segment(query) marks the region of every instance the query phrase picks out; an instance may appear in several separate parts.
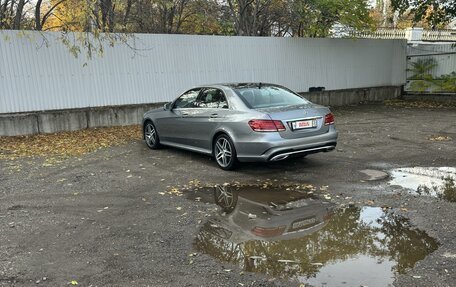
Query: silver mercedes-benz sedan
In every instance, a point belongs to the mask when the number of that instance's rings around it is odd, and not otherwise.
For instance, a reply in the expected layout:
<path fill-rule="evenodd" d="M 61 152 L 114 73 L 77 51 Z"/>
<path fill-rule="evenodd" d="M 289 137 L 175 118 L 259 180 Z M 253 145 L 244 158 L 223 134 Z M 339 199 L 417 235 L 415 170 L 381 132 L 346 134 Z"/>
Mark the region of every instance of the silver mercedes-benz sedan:
<path fill-rule="evenodd" d="M 156 149 L 163 145 L 180 148 L 213 156 L 221 169 L 230 170 L 236 166 L 237 162 L 260 161 L 277 161 L 318 152 L 325 152 L 335 149 L 338 135 L 334 123 L 334 117 L 328 108 L 314 104 L 304 98 L 284 87 L 272 84 L 258 83 L 239 83 L 237 84 L 221 84 L 196 87 L 185 92 L 172 102 L 165 104 L 163 108 L 151 110 L 144 114 L 143 121 L 143 129 L 145 142 L 149 148 Z"/>

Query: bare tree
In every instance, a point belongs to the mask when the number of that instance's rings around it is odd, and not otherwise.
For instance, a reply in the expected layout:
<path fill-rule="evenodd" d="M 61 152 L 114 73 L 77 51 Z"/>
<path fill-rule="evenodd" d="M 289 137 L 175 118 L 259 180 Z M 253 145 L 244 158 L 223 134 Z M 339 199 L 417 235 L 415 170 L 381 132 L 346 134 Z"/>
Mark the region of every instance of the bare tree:
<path fill-rule="evenodd" d="M 42 7 L 42 0 L 37 0 L 36 4 L 35 5 L 35 30 L 41 31 L 46 22 L 47 19 L 51 16 L 53 11 L 61 4 L 67 0 L 62 0 L 58 1 L 53 5 L 52 5 L 46 13 L 41 17 L 42 13 L 41 9 Z"/>
<path fill-rule="evenodd" d="M 124 15 L 123 20 L 123 26 L 125 27 L 127 25 L 131 10 L 132 6 L 132 0 L 127 0 L 127 2 Z"/>
<path fill-rule="evenodd" d="M 264 34 L 264 27 L 261 22 L 261 18 L 266 9 L 272 1 L 270 0 L 226 0 L 231 10 L 235 26 L 236 34 L 242 36 L 258 36 Z"/>
<path fill-rule="evenodd" d="M 112 0 L 100 0 L 99 6 L 100 4 L 101 18 L 101 27 L 102 31 L 107 32 L 113 32 L 114 30 L 114 15 L 115 5 Z"/>
<path fill-rule="evenodd" d="M 19 1 L 17 4 L 14 18 L 12 27 L 10 27 L 14 30 L 19 30 L 21 27 L 21 22 L 23 15 L 23 10 L 26 3 L 26 0 L 19 0 Z M 13 10 L 14 2 L 16 1 L 12 1 L 11 7 Z"/>

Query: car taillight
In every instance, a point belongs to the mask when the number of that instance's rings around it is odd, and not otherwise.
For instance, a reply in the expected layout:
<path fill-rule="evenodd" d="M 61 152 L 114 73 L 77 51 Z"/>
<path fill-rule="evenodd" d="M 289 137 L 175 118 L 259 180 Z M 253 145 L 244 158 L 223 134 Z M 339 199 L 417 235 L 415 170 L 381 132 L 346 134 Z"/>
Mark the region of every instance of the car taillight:
<path fill-rule="evenodd" d="M 325 123 L 325 125 L 329 125 L 334 124 L 335 121 L 334 116 L 332 113 L 328 113 L 330 114 L 326 114 L 325 119 L 324 125 Z"/>
<path fill-rule="evenodd" d="M 267 238 L 268 237 L 273 237 L 278 236 L 283 234 L 286 228 L 286 226 L 279 226 L 281 227 L 269 228 L 259 227 L 255 227 L 250 231 L 255 235 L 261 237 Z"/>
<path fill-rule="evenodd" d="M 280 120 L 257 120 L 253 119 L 255 120 L 250 120 L 248 123 L 250 127 L 251 127 L 253 131 L 264 132 L 269 132 L 284 131 L 286 130 L 284 125 L 283 124 Z"/>

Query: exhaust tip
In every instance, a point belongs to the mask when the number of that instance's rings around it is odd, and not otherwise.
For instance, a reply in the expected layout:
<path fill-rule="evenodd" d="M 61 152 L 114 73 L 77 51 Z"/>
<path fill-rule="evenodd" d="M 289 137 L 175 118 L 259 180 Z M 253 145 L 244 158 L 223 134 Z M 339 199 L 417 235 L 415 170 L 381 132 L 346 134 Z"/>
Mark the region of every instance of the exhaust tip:
<path fill-rule="evenodd" d="M 290 156 L 288 155 L 277 155 L 279 156 L 275 156 L 272 160 L 273 161 L 278 161 L 286 159 Z"/>

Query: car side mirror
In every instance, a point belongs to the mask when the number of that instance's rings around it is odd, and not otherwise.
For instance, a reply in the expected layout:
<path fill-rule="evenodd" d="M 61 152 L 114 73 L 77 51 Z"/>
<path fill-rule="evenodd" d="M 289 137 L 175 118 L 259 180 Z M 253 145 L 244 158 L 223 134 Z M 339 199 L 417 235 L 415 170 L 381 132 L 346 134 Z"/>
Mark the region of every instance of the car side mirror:
<path fill-rule="evenodd" d="M 164 103 L 163 109 L 166 110 L 170 110 L 171 104 L 173 103 L 169 102 L 165 104 Z"/>

